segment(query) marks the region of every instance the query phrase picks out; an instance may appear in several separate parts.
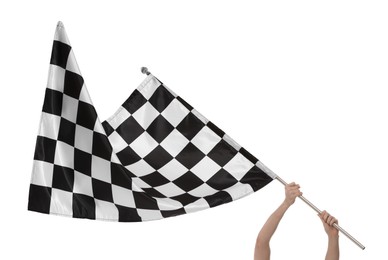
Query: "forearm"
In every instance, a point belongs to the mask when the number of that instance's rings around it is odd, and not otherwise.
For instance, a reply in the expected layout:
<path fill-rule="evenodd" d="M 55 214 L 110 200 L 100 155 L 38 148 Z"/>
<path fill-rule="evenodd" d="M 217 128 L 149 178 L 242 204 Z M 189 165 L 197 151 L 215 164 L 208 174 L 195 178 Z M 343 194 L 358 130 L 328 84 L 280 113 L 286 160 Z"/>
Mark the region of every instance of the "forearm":
<path fill-rule="evenodd" d="M 302 194 L 299 189 L 300 187 L 299 185 L 294 183 L 287 184 L 285 188 L 285 199 L 281 205 L 273 212 L 264 225 L 257 236 L 254 255 L 255 260 L 270 260 L 270 247 L 269 243 L 271 238 L 276 230 L 280 221 L 289 207 L 294 203 L 297 196 L 301 196 Z"/>
<path fill-rule="evenodd" d="M 326 256 L 325 260 L 339 260 L 339 237 L 338 235 L 328 236 L 328 247 Z"/>
<path fill-rule="evenodd" d="M 283 202 L 272 214 L 268 219 L 262 228 L 258 235 L 257 239 L 257 243 L 262 242 L 269 243 L 270 240 L 276 230 L 278 226 L 280 221 L 289 207 L 290 207 L 290 204 Z"/>

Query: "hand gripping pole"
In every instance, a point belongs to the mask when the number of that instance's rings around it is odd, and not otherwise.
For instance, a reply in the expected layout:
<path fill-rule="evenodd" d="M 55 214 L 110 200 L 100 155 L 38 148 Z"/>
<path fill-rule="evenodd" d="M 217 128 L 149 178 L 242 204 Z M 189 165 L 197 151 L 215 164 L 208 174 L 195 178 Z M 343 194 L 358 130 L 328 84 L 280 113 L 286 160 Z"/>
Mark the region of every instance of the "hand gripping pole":
<path fill-rule="evenodd" d="M 365 246 L 363 245 L 346 231 L 341 227 L 335 223 L 334 224 L 333 226 L 339 231 L 347 237 L 352 241 L 359 247 L 363 250 L 365 249 Z M 299 198 L 303 201 L 314 210 L 319 214 L 321 214 L 322 211 L 313 204 L 303 196 L 299 196 Z M 284 185 L 287 185 L 287 183 L 282 179 L 278 176 L 275 177 L 275 178 Z"/>

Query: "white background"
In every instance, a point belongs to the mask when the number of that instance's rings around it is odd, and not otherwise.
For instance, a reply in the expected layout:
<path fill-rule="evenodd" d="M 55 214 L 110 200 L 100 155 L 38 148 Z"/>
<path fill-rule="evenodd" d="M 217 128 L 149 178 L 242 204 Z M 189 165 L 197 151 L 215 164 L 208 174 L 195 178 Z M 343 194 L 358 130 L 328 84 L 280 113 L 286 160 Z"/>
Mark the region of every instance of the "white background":
<path fill-rule="evenodd" d="M 92 100 L 102 121 L 109 117 L 144 79 L 139 67 L 147 66 L 151 72 L 285 180 L 300 182 L 305 196 L 322 209 L 326 209 L 340 220 L 340 225 L 367 246 L 364 252 L 342 235 L 340 241 L 341 259 L 387 259 L 387 212 L 388 95 L 388 5 L 386 1 L 197 1 L 60 1 L 16 1 L 0 3 L 0 27 L 1 145 L 1 164 L 0 215 L 1 259 L 146 259 L 252 259 L 256 236 L 267 218 L 283 199 L 283 186 L 276 180 L 260 191 L 240 200 L 208 210 L 163 220 L 141 223 L 115 223 L 46 215 L 27 211 L 28 192 L 38 125 L 47 81 L 52 43 L 57 20 L 63 21 Z M 327 238 L 315 212 L 298 200 L 286 214 L 272 240 L 272 259 L 324 259 Z"/>

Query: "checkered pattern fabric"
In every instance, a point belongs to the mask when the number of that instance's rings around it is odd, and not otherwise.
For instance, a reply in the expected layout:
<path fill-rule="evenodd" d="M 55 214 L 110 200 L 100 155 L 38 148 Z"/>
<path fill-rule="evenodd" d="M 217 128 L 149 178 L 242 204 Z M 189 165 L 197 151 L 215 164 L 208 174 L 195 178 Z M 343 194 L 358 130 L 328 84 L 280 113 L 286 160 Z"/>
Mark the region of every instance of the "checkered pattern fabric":
<path fill-rule="evenodd" d="M 240 198 L 260 189 L 272 181 L 273 177 L 262 163 L 153 75 L 149 74 L 112 116 L 105 121 L 101 122 L 92 103 L 79 69 L 71 46 L 62 23 L 58 22 L 51 55 L 49 75 L 35 151 L 29 195 L 28 209 L 37 212 L 81 218 L 128 222 L 154 220 L 183 214 L 217 206 Z"/>

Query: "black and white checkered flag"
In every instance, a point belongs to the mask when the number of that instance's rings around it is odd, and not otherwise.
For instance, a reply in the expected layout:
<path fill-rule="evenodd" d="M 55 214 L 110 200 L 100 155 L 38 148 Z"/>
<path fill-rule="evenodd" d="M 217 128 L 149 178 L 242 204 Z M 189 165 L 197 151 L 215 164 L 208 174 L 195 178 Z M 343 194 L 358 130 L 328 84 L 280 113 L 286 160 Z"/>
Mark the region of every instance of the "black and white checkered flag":
<path fill-rule="evenodd" d="M 256 191 L 268 184 L 275 176 L 262 163 L 210 121 L 150 73 L 130 96 L 110 118 L 101 123 L 91 100 L 78 66 L 71 46 L 62 23 L 58 21 L 53 44 L 48 81 L 35 151 L 29 195 L 28 209 L 37 212 L 83 218 L 128 222 L 154 220 L 201 210 L 233 201 Z"/>

